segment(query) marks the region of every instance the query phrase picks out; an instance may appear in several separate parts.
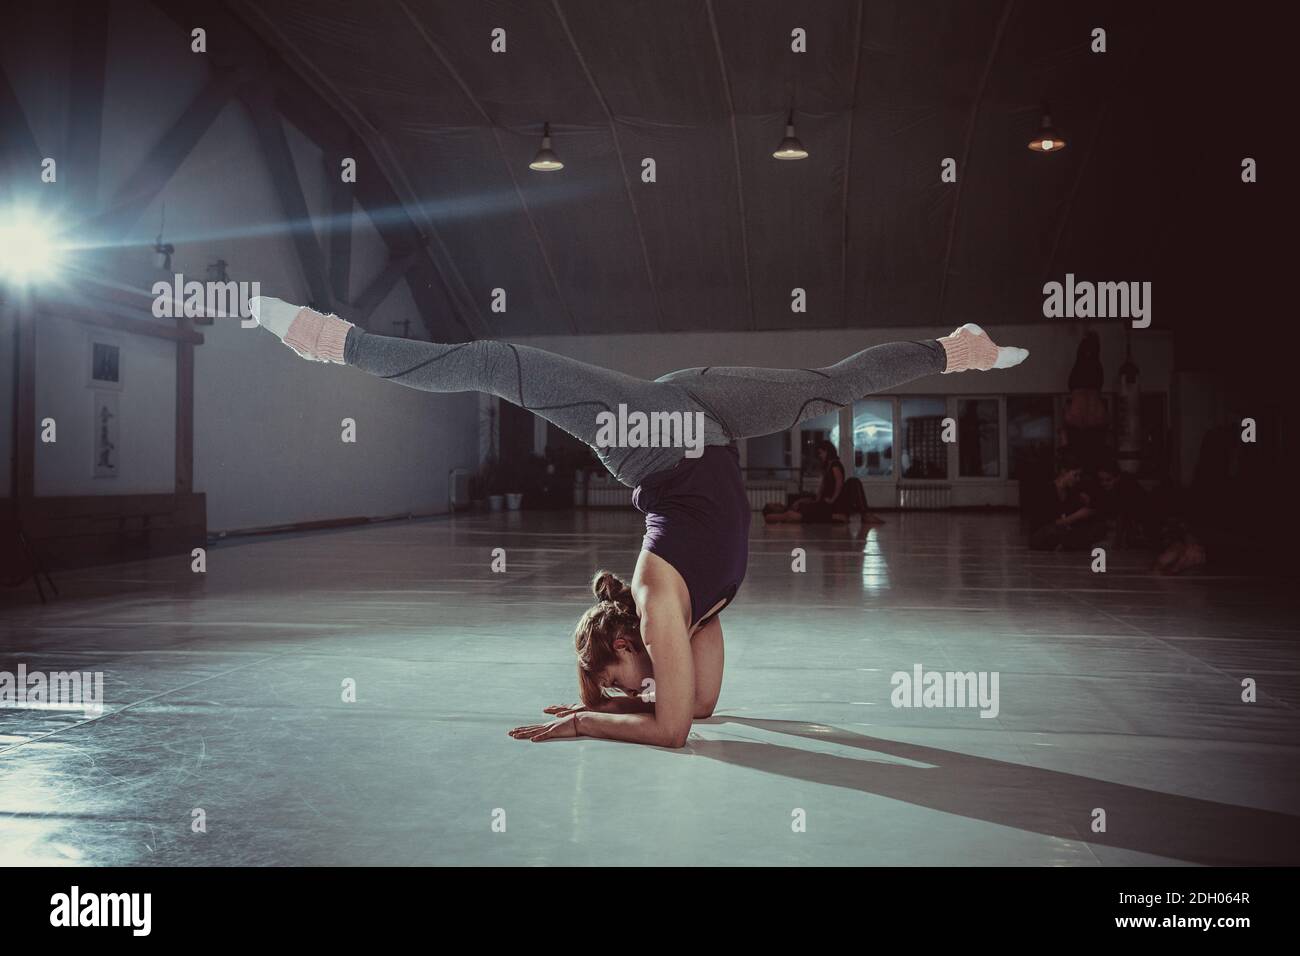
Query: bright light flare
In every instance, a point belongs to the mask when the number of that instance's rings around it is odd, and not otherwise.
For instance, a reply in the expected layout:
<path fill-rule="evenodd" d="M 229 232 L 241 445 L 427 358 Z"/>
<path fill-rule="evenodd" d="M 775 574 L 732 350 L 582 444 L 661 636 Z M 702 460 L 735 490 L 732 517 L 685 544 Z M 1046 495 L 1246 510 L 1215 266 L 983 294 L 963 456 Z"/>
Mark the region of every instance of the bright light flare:
<path fill-rule="evenodd" d="M 0 278 L 14 284 L 23 285 L 52 279 L 58 271 L 61 255 L 61 247 L 52 230 L 35 216 L 26 212 L 16 212 L 0 218 Z"/>

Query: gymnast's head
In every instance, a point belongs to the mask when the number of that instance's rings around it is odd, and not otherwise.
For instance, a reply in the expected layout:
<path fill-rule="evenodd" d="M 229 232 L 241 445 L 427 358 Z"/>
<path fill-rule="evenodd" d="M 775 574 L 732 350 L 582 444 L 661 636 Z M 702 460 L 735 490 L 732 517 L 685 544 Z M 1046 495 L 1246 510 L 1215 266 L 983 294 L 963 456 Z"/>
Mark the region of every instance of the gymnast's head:
<path fill-rule="evenodd" d="M 628 585 L 610 571 L 598 571 L 591 585 L 598 602 L 584 613 L 575 630 L 574 637 L 580 692 L 583 704 L 593 709 L 609 696 L 608 691 L 619 691 L 627 695 L 640 695 L 644 689 L 643 682 L 653 674 L 652 665 L 641 638 L 639 617 Z"/>

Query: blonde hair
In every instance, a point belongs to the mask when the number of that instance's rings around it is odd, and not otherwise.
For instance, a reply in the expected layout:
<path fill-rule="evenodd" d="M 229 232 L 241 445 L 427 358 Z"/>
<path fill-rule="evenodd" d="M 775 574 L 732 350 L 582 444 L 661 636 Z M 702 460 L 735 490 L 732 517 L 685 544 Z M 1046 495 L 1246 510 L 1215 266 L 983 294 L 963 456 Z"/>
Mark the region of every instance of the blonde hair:
<path fill-rule="evenodd" d="M 584 613 L 575 628 L 574 641 L 578 662 L 578 676 L 580 693 L 583 704 L 594 708 L 607 697 L 598 676 L 618 659 L 613 644 L 621 636 L 639 651 L 645 651 L 640 634 L 639 616 L 628 585 L 612 572 L 597 571 L 592 582 L 592 590 L 598 602 Z"/>

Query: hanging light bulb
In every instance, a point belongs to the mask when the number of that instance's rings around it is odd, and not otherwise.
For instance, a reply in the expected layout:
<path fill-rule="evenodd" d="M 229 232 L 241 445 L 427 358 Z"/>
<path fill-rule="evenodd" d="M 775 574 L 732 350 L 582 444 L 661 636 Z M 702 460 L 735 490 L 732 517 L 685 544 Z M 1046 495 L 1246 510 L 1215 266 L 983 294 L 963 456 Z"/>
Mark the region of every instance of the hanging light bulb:
<path fill-rule="evenodd" d="M 1052 126 L 1051 119 L 1045 105 L 1041 125 L 1034 138 L 1028 144 L 1029 149 L 1039 152 L 1059 152 L 1065 148 L 1066 142 L 1063 134 Z"/>
<path fill-rule="evenodd" d="M 793 110 L 788 114 L 785 136 L 777 149 L 772 156 L 779 160 L 800 160 L 806 158 L 810 155 L 801 142 L 795 135 L 793 121 Z"/>
<path fill-rule="evenodd" d="M 549 121 L 545 125 L 541 147 L 530 164 L 531 169 L 539 171 L 555 171 L 563 169 L 564 165 L 552 149 L 549 128 Z"/>

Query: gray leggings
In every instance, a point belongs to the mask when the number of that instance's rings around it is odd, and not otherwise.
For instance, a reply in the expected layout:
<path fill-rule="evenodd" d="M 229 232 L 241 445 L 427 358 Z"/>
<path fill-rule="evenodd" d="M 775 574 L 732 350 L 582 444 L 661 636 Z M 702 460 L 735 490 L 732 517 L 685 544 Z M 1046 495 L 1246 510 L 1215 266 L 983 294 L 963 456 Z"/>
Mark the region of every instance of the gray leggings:
<path fill-rule="evenodd" d="M 376 335 L 354 327 L 346 334 L 345 363 L 403 385 L 430 392 L 482 391 L 511 402 L 538 415 L 592 447 L 607 469 L 622 483 L 633 488 L 652 473 L 674 467 L 686 454 L 682 447 L 598 447 L 598 413 L 618 413 L 621 404 L 631 413 L 703 413 L 705 445 L 724 445 L 736 440 L 782 431 L 861 398 L 945 370 L 945 350 L 938 341 L 896 342 L 867 348 L 831 366 L 817 369 L 782 369 L 710 367 L 681 370 L 647 381 L 535 348 L 485 340 L 448 345 Z"/>

